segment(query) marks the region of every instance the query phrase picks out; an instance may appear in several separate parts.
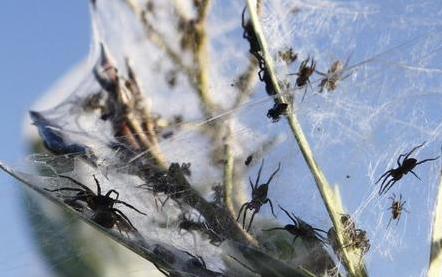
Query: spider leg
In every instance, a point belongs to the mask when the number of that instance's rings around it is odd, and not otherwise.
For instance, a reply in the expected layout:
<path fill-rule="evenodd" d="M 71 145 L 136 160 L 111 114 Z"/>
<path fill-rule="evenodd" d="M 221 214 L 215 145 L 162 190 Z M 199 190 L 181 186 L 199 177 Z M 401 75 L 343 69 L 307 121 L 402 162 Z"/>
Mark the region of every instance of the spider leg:
<path fill-rule="evenodd" d="M 303 102 L 307 92 L 307 88 L 308 88 L 305 84 L 305 88 L 303 96 L 301 100 L 301 104 Z"/>
<path fill-rule="evenodd" d="M 407 154 L 404 158 L 404 160 L 408 159 L 408 158 L 414 151 L 423 146 L 426 142 L 424 141 L 423 143 L 415 147 L 409 152 Z"/>
<path fill-rule="evenodd" d="M 85 190 L 94 195 L 95 194 L 90 188 L 74 179 L 71 177 L 63 175 L 58 175 L 58 177 L 64 178 L 69 180 L 81 187 Z"/>
<path fill-rule="evenodd" d="M 313 230 L 321 232 L 326 234 L 329 233 L 321 229 L 317 228 L 313 228 Z"/>
<path fill-rule="evenodd" d="M 101 187 L 98 180 L 94 174 L 93 177 L 95 181 L 97 188 L 97 195 L 101 195 Z M 108 194 L 105 195 L 108 196 Z M 109 191 L 108 193 L 110 194 Z"/>
<path fill-rule="evenodd" d="M 121 211 L 115 208 L 111 208 L 113 209 L 109 209 L 114 212 L 123 219 L 124 219 L 124 221 L 130 225 L 133 229 L 133 230 L 137 231 L 137 230 L 126 215 Z"/>
<path fill-rule="evenodd" d="M 162 208 L 163 208 L 165 204 L 168 200 L 169 198 L 170 200 L 170 196 L 169 195 L 164 199 L 166 200 L 162 201 L 160 199 L 161 207 Z"/>
<path fill-rule="evenodd" d="M 133 206 L 123 201 L 119 200 L 115 200 L 114 203 L 122 204 L 134 210 L 143 215 L 146 215 L 146 213 L 142 212 Z"/>
<path fill-rule="evenodd" d="M 267 198 L 267 200 L 263 203 L 267 203 L 268 202 L 270 206 L 272 214 L 276 219 L 276 216 L 274 212 L 273 205 L 271 200 Z"/>
<path fill-rule="evenodd" d="M 388 176 L 386 177 L 385 177 L 382 183 L 379 191 L 379 195 L 382 195 L 384 193 L 385 189 L 390 183 L 393 179 L 394 180 L 393 178 L 389 180 L 388 180 Z M 385 183 L 387 180 L 389 181 L 386 183 Z"/>
<path fill-rule="evenodd" d="M 248 209 L 246 209 L 248 208 L 244 209 L 243 216 L 242 228 L 245 229 L 245 224 L 246 220 L 247 212 Z"/>
<path fill-rule="evenodd" d="M 263 167 L 264 163 L 264 159 L 263 159 L 260 167 L 258 171 L 257 178 L 255 184 L 255 189 L 258 187 L 259 181 Z"/>
<path fill-rule="evenodd" d="M 108 191 L 105 196 L 107 197 L 111 197 L 110 196 L 112 192 L 116 194 L 115 200 L 118 200 L 119 196 L 119 194 L 116 190 L 112 189 Z"/>
<path fill-rule="evenodd" d="M 254 211 L 250 220 L 247 230 L 248 233 L 250 229 L 254 218 L 257 213 L 257 211 Z"/>
<path fill-rule="evenodd" d="M 388 229 L 390 225 L 393 218 L 391 216 L 387 225 L 386 229 Z"/>
<path fill-rule="evenodd" d="M 284 211 L 288 217 L 292 220 L 295 225 L 298 225 L 298 223 L 297 219 L 293 218 L 289 213 L 288 211 L 283 208 L 279 205 L 278 205 L 280 209 Z"/>
<path fill-rule="evenodd" d="M 256 189 L 255 188 L 249 175 L 249 182 L 252 192 Z"/>
<path fill-rule="evenodd" d="M 393 169 L 387 171 L 381 176 L 380 177 L 375 183 L 376 184 L 378 184 L 381 179 L 385 177 L 386 176 L 387 176 L 393 172 Z M 385 182 L 385 178 L 383 182 L 383 183 Z"/>
<path fill-rule="evenodd" d="M 405 154 L 400 154 L 397 159 L 397 163 L 398 167 L 402 167 L 400 159 L 402 158 L 400 157 L 404 157 L 407 155 Z"/>
<path fill-rule="evenodd" d="M 315 70 L 316 73 L 322 76 L 325 76 L 326 78 L 327 74 L 322 72 L 321 72 L 317 70 Z"/>
<path fill-rule="evenodd" d="M 285 228 L 281 227 L 273 227 L 275 228 L 265 229 L 261 230 L 263 231 L 267 231 L 282 230 L 287 230 Z"/>
<path fill-rule="evenodd" d="M 388 192 L 397 181 L 398 180 L 391 179 L 384 187 L 384 188 L 380 194 L 381 195 Z"/>
<path fill-rule="evenodd" d="M 412 170 L 409 171 L 417 178 L 421 181 L 422 181 L 418 175 Z"/>
<path fill-rule="evenodd" d="M 248 202 L 247 202 L 243 204 L 240 209 L 238 213 L 238 215 L 236 220 L 238 223 L 239 218 L 240 220 L 241 213 L 245 207 L 250 203 Z"/>
<path fill-rule="evenodd" d="M 421 161 L 415 164 L 417 165 L 430 161 L 436 160 L 440 158 L 440 156 L 436 156 L 438 157 L 426 159 Z"/>
<path fill-rule="evenodd" d="M 346 75 L 341 77 L 340 80 L 342 81 L 346 79 L 352 75 L 352 72 L 351 72 Z"/>
<path fill-rule="evenodd" d="M 242 12 L 242 19 L 241 24 L 243 29 L 247 28 L 246 27 L 245 20 L 244 21 L 245 17 L 246 8 L 245 6 Z"/>
<path fill-rule="evenodd" d="M 281 165 L 281 162 L 280 164 L 279 162 L 278 167 L 272 174 L 268 180 L 266 184 L 269 185 L 273 178 L 277 173 L 280 169 Z"/>
<path fill-rule="evenodd" d="M 84 190 L 77 188 L 62 187 L 64 188 L 53 189 L 49 189 L 45 188 L 43 189 L 50 192 L 65 191 L 78 191 L 80 192 Z"/>

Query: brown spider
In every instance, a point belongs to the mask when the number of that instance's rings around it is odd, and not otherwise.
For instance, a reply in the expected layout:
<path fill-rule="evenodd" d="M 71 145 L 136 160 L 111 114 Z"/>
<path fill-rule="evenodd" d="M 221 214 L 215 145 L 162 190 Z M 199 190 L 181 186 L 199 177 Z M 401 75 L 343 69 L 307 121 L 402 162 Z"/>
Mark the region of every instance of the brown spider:
<path fill-rule="evenodd" d="M 278 51 L 278 54 L 282 61 L 283 60 L 287 65 L 291 65 L 294 62 L 296 61 L 298 54 L 293 51 L 293 47 L 292 49 L 291 47 L 283 51 Z"/>
<path fill-rule="evenodd" d="M 342 62 L 338 60 L 333 63 L 326 73 L 321 72 L 316 70 L 317 71 L 315 72 L 324 77 L 320 80 L 319 88 L 320 88 L 319 92 L 322 93 L 324 89 L 324 88 L 328 91 L 333 91 L 337 88 L 339 81 L 343 80 L 351 76 L 352 72 L 348 73 L 345 76 L 344 73 L 348 65 L 348 63 L 349 59 L 348 58 L 344 65 Z"/>
<path fill-rule="evenodd" d="M 367 232 L 361 229 L 355 229 L 353 233 L 350 238 L 350 243 L 347 245 L 343 247 L 345 248 L 349 247 L 352 248 L 357 249 L 361 251 L 361 257 L 366 254 L 369 250 L 371 246 L 370 242 L 367 235 Z"/>
<path fill-rule="evenodd" d="M 92 220 L 99 225 L 105 228 L 110 229 L 116 226 L 121 234 L 121 230 L 130 231 L 137 231 L 137 230 L 126 215 L 121 211 L 113 206 L 117 204 L 122 204 L 132 209 L 141 214 L 146 215 L 146 214 L 140 211 L 131 205 L 123 201 L 119 200 L 119 193 L 113 189 L 109 190 L 105 195 L 101 195 L 101 188 L 99 182 L 95 176 L 93 175 L 97 188 L 97 192 L 96 194 L 87 186 L 68 176 L 60 175 L 58 176 L 70 180 L 81 188 L 64 187 L 56 189 L 44 189 L 51 192 L 66 191 L 73 191 L 78 193 L 72 197 L 66 198 L 65 202 L 78 210 L 78 206 L 77 201 L 85 202 L 89 208 L 93 211 Z M 112 193 L 116 194 L 115 198 L 110 197 Z"/>
<path fill-rule="evenodd" d="M 303 96 L 302 99 L 303 100 L 307 91 L 307 85 L 311 86 L 310 81 L 310 77 L 312 76 L 316 69 L 316 63 L 314 59 L 309 57 L 306 60 L 302 61 L 300 65 L 297 73 L 293 73 L 288 75 L 297 75 L 296 84 L 299 88 L 305 87 L 305 91 Z"/>
<path fill-rule="evenodd" d="M 260 210 L 260 209 L 264 204 L 269 203 L 273 216 L 275 216 L 273 208 L 273 205 L 271 201 L 267 196 L 268 190 L 268 186 L 273 178 L 280 169 L 281 164 L 279 163 L 277 168 L 272 174 L 266 183 L 259 185 L 259 181 L 262 170 L 264 164 L 264 160 L 263 160 L 259 169 L 257 177 L 254 185 L 250 177 L 249 179 L 250 186 L 252 190 L 252 197 L 251 201 L 243 204 L 240 209 L 236 220 L 237 222 L 240 218 L 243 211 L 243 221 L 242 226 L 245 227 L 246 216 L 247 214 L 247 210 L 254 210 L 248 226 L 247 231 L 249 231 L 253 221 L 254 217 Z"/>
<path fill-rule="evenodd" d="M 295 236 L 294 237 L 292 243 L 293 245 L 299 236 L 300 237 L 305 240 L 311 242 L 319 242 L 324 243 L 326 242 L 326 238 L 318 232 L 328 233 L 326 231 L 313 227 L 292 213 L 291 214 L 286 210 L 280 206 L 278 207 L 284 211 L 287 216 L 292 220 L 293 224 L 288 224 L 283 227 L 277 227 L 269 229 L 263 230 L 266 231 L 281 230 L 285 230 Z"/>
<path fill-rule="evenodd" d="M 413 170 L 417 165 L 421 164 L 426 162 L 435 160 L 439 158 L 439 155 L 438 157 L 426 159 L 419 162 L 415 159 L 409 157 L 414 151 L 423 146 L 425 142 L 415 147 L 408 153 L 399 155 L 397 162 L 398 167 L 394 169 L 391 169 L 386 172 L 377 180 L 375 184 L 378 184 L 383 178 L 379 192 L 379 195 L 381 195 L 388 192 L 394 184 L 410 171 L 417 179 L 422 180 L 418 176 Z M 402 162 L 399 160 L 403 157 Z M 389 176 L 392 178 L 388 180 Z"/>
<path fill-rule="evenodd" d="M 272 119 L 272 122 L 276 122 L 279 121 L 281 115 L 285 115 L 287 113 L 288 105 L 287 103 L 275 103 L 273 107 L 272 108 L 268 110 L 267 117 Z"/>
<path fill-rule="evenodd" d="M 397 220 L 396 225 L 398 224 L 402 213 L 402 211 L 408 212 L 408 210 L 404 208 L 404 206 L 406 203 L 406 201 L 402 201 L 402 194 L 400 194 L 399 199 L 400 200 L 396 200 L 396 195 L 394 194 L 388 198 L 391 200 L 392 200 L 391 206 L 387 209 L 392 211 L 392 217 L 391 217 L 387 226 L 387 229 L 390 224 L 392 220 Z"/>

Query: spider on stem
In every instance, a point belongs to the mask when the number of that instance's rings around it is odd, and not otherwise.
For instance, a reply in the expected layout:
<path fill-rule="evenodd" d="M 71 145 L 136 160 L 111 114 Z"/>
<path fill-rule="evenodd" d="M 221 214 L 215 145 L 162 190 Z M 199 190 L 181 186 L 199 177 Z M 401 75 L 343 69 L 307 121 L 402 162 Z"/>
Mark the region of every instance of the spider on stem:
<path fill-rule="evenodd" d="M 398 168 L 391 169 L 386 172 L 377 180 L 375 184 L 378 184 L 382 180 L 381 186 L 379 191 L 379 195 L 387 193 L 397 181 L 401 179 L 405 175 L 410 172 L 417 178 L 421 180 L 418 176 L 413 170 L 417 165 L 421 164 L 426 162 L 435 160 L 439 158 L 439 155 L 438 157 L 426 159 L 419 162 L 414 158 L 408 158 L 414 151 L 423 146 L 425 142 L 413 148 L 410 152 L 403 154 L 399 155 L 397 162 Z M 402 156 L 403 158 L 402 163 L 401 160 Z M 391 177 L 391 179 L 388 178 Z"/>
<path fill-rule="evenodd" d="M 122 204 L 130 208 L 143 215 L 147 215 L 126 202 L 119 200 L 119 193 L 113 189 L 109 190 L 105 195 L 102 195 L 100 183 L 97 178 L 93 175 L 97 188 L 97 193 L 95 194 L 89 187 L 68 176 L 59 175 L 59 177 L 67 179 L 71 181 L 81 188 L 64 187 L 56 189 L 44 189 L 49 192 L 68 191 L 72 191 L 77 192 L 77 194 L 66 199 L 65 202 L 78 210 L 78 206 L 76 206 L 76 202 L 79 201 L 85 202 L 89 208 L 93 211 L 92 220 L 99 225 L 107 229 L 110 229 L 116 226 L 121 234 L 121 230 L 130 231 L 137 231 L 137 230 L 126 215 L 121 211 L 113 206 L 117 204 Z M 115 194 L 115 198 L 110 197 L 113 192 Z"/>
<path fill-rule="evenodd" d="M 350 243 L 343 247 L 346 248 L 352 248 L 360 250 L 360 255 L 361 257 L 366 254 L 369 250 L 371 246 L 370 242 L 367 235 L 367 232 L 361 229 L 357 229 L 353 231 L 350 237 Z"/>
<path fill-rule="evenodd" d="M 387 226 L 387 229 L 390 224 L 392 220 L 397 220 L 396 225 L 398 224 L 402 213 L 402 211 L 404 211 L 408 213 L 408 210 L 404 208 L 405 203 L 406 205 L 406 200 L 402 201 L 402 195 L 401 193 L 398 200 L 396 200 L 396 195 L 394 194 L 388 198 L 391 200 L 392 200 L 391 206 L 387 209 L 392 211 L 392 215 Z"/>
<path fill-rule="evenodd" d="M 299 236 L 300 237 L 305 240 L 311 242 L 317 242 L 326 243 L 326 238 L 318 232 L 321 232 L 327 234 L 327 232 L 321 229 L 312 227 L 312 226 L 304 221 L 298 217 L 292 212 L 291 214 L 286 210 L 280 206 L 278 207 L 284 211 L 287 216 L 292 220 L 293 224 L 288 224 L 283 227 L 278 227 L 262 230 L 264 231 L 285 230 L 295 236 L 294 237 L 292 243 L 293 245 Z"/>
<path fill-rule="evenodd" d="M 248 226 L 247 231 L 249 231 L 255 216 L 260 210 L 260 208 L 265 204 L 269 202 L 272 214 L 276 217 L 274 213 L 272 201 L 267 197 L 268 190 L 268 186 L 272 180 L 272 179 L 280 169 L 281 164 L 279 163 L 277 168 L 271 175 L 266 183 L 259 185 L 260 177 L 264 163 L 264 160 L 263 160 L 259 169 L 257 177 L 254 185 L 251 179 L 249 176 L 249 181 L 252 192 L 252 197 L 251 201 L 243 204 L 240 209 L 236 220 L 237 222 L 240 218 L 243 211 L 243 220 L 242 225 L 244 229 L 245 225 L 246 218 L 247 210 L 254 210 Z"/>

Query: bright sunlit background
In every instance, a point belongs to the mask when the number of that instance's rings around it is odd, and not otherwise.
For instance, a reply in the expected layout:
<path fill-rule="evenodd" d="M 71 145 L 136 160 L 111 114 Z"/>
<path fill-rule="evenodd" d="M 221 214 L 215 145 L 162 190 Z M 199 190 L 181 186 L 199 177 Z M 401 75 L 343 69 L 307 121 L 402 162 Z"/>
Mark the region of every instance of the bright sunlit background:
<path fill-rule="evenodd" d="M 49 0 L 41 1 L 25 0 L 21 1 L 11 0 L 3 0 L 0 4 L 0 34 L 2 38 L 0 45 L 0 81 L 1 85 L 0 124 L 2 128 L 2 142 L 1 160 L 13 164 L 20 162 L 26 154 L 26 147 L 23 135 L 23 122 L 31 105 L 59 78 L 74 65 L 87 55 L 90 41 L 90 17 L 88 13 L 88 1 L 65 1 Z M 10 176 L 2 173 L 0 177 L 0 209 L 2 213 L 2 229 L 0 239 L 0 276 L 50 276 L 51 272 L 39 256 L 38 250 L 33 243 L 32 234 L 29 229 L 21 198 L 21 189 Z"/>

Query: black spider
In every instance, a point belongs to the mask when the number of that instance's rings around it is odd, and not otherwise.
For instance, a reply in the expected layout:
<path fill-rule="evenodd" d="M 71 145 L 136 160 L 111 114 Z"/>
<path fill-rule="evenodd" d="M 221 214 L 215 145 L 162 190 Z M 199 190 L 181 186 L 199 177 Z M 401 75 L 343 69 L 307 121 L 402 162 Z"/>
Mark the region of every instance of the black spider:
<path fill-rule="evenodd" d="M 68 176 L 60 175 L 58 176 L 62 178 L 68 179 L 81 188 L 64 187 L 56 189 L 44 189 L 51 192 L 64 191 L 73 191 L 78 193 L 71 197 L 66 198 L 65 202 L 78 210 L 78 206 L 77 201 L 85 202 L 89 208 L 93 211 L 92 220 L 99 225 L 105 228 L 110 229 L 116 226 L 121 234 L 121 230 L 130 231 L 137 231 L 137 230 L 126 215 L 121 211 L 113 206 L 117 204 L 122 204 L 132 209 L 141 214 L 146 215 L 146 214 L 140 211 L 131 205 L 123 201 L 119 200 L 119 193 L 113 189 L 109 190 L 105 195 L 101 195 L 101 188 L 98 179 L 93 175 L 97 188 L 97 195 L 87 186 Z M 112 193 L 116 194 L 115 198 L 110 197 Z"/>
<path fill-rule="evenodd" d="M 399 155 L 397 162 L 398 168 L 391 169 L 386 172 L 377 180 L 375 184 L 378 184 L 383 178 L 379 192 L 379 195 L 381 195 L 388 192 L 394 184 L 410 171 L 415 177 L 421 180 L 418 176 L 413 170 L 417 165 L 421 164 L 426 162 L 435 160 L 439 158 L 439 156 L 435 158 L 426 159 L 419 162 L 415 159 L 409 157 L 414 151 L 423 146 L 425 142 L 415 147 L 408 153 Z M 401 160 L 402 156 L 403 158 L 402 163 Z M 392 178 L 388 180 L 389 176 Z"/>
<path fill-rule="evenodd" d="M 292 220 L 293 224 L 288 224 L 283 227 L 277 227 L 269 229 L 263 231 L 284 230 L 290 233 L 294 236 L 292 243 L 294 244 L 297 238 L 300 237 L 304 240 L 311 242 L 317 242 L 326 243 L 326 238 L 318 232 L 321 232 L 327 234 L 327 232 L 323 230 L 313 227 L 298 217 L 294 215 L 294 213 L 291 214 L 286 210 L 280 206 L 278 207 L 284 211 L 287 216 Z"/>
<path fill-rule="evenodd" d="M 191 164 L 189 163 L 183 163 L 180 165 L 177 163 L 172 163 L 170 166 L 168 171 L 166 172 L 159 171 L 154 173 L 148 177 L 148 181 L 146 184 L 142 184 L 137 187 L 142 188 L 152 192 L 157 210 L 159 209 L 158 202 L 160 202 L 162 208 L 171 197 L 174 198 L 181 196 L 187 189 L 174 183 L 173 177 L 170 175 L 173 170 L 179 171 L 185 176 L 190 176 L 191 174 L 190 168 Z M 158 194 L 163 194 L 167 197 L 163 200 L 159 199 Z"/>
<path fill-rule="evenodd" d="M 250 19 L 246 21 L 245 19 L 245 15 L 246 7 L 245 7 L 242 13 L 242 20 L 241 24 L 244 31 L 243 34 L 243 38 L 247 40 L 249 42 L 250 46 L 249 53 L 253 55 L 259 61 L 257 62 L 261 62 L 262 58 L 261 53 L 261 48 L 258 41 L 253 25 Z"/>
<path fill-rule="evenodd" d="M 260 69 L 259 73 L 258 71 L 258 76 L 260 80 L 260 81 L 264 82 L 265 86 L 265 89 L 268 95 L 271 96 L 276 95 L 276 90 L 271 79 L 271 76 L 265 65 L 264 61 L 260 61 L 259 65 Z"/>
<path fill-rule="evenodd" d="M 272 119 L 273 122 L 275 122 L 279 121 L 281 115 L 285 115 L 287 113 L 288 105 L 287 103 L 275 103 L 273 107 L 272 108 L 268 110 L 267 117 Z"/>
<path fill-rule="evenodd" d="M 267 198 L 268 189 L 268 185 L 269 185 L 272 179 L 280 169 L 281 164 L 279 163 L 277 168 L 271 175 L 266 183 L 259 185 L 259 181 L 262 170 L 264 164 L 264 160 L 263 160 L 259 169 L 257 177 L 254 185 L 250 177 L 249 179 L 250 186 L 252 190 L 252 197 L 251 201 L 243 204 L 240 209 L 238 214 L 237 221 L 240 219 L 242 211 L 244 210 L 243 217 L 243 222 L 242 226 L 245 227 L 246 216 L 247 214 L 247 210 L 254 210 L 250 221 L 248 226 L 247 231 L 249 231 L 253 221 L 254 217 L 260 210 L 260 208 L 265 204 L 269 202 L 272 214 L 276 217 L 274 213 L 273 206 L 271 200 Z"/>

